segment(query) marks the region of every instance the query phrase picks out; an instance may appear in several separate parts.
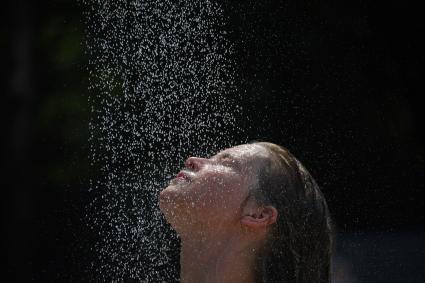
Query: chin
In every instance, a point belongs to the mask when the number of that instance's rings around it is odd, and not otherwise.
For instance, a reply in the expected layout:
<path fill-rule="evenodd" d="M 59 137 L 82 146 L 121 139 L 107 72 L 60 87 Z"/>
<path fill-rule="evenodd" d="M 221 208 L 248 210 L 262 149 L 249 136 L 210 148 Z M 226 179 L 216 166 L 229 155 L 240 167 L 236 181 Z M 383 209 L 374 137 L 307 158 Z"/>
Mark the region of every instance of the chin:
<path fill-rule="evenodd" d="M 175 201 L 176 195 L 175 189 L 173 186 L 169 186 L 161 191 L 159 198 L 159 207 L 166 220 L 178 234 L 181 230 L 178 223 L 182 222 L 184 217 L 181 212 L 180 205 Z"/>
<path fill-rule="evenodd" d="M 164 189 L 160 192 L 159 197 L 160 202 L 171 202 L 176 201 L 176 198 L 183 193 L 179 187 L 178 185 L 170 184 Z"/>
<path fill-rule="evenodd" d="M 181 189 L 177 186 L 171 184 L 168 186 L 160 192 L 159 197 L 159 206 L 161 211 L 167 216 L 168 213 L 172 211 L 178 210 L 178 209 L 181 205 L 181 203 L 184 198 L 184 194 Z"/>
<path fill-rule="evenodd" d="M 164 209 L 172 203 L 173 195 L 173 190 L 172 186 L 168 186 L 160 192 L 159 197 L 159 204 L 161 211 L 165 212 L 164 211 Z"/>
<path fill-rule="evenodd" d="M 180 234 L 184 229 L 189 224 L 194 221 L 193 217 L 197 214 L 193 212 L 193 207 L 189 205 L 188 196 L 186 189 L 178 185 L 171 184 L 161 191 L 159 195 L 159 207 L 165 218 L 175 231 Z"/>

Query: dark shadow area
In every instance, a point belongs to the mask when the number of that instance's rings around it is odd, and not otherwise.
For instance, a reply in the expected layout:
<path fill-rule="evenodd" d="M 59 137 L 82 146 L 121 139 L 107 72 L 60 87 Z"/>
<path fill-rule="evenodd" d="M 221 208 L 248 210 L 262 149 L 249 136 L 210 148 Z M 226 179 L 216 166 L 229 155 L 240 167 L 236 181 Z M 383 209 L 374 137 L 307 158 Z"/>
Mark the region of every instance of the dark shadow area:
<path fill-rule="evenodd" d="M 337 237 L 337 251 L 334 262 L 334 283 L 367 282 L 422 282 L 425 280 L 423 259 L 425 254 L 424 231 L 407 231 L 363 232 L 343 233 Z"/>

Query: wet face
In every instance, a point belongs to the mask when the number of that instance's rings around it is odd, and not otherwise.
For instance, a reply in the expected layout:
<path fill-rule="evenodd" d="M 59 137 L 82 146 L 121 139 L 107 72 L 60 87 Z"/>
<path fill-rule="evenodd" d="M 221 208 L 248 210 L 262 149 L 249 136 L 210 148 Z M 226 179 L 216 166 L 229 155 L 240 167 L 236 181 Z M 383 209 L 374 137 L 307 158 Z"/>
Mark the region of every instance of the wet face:
<path fill-rule="evenodd" d="M 242 207 L 249 195 L 250 188 L 255 185 L 258 169 L 268 157 L 268 151 L 260 145 L 252 144 L 247 144 L 230 148 L 222 151 L 210 158 L 189 157 L 186 161 L 184 167 L 160 194 L 160 207 L 167 220 L 178 233 L 190 232 L 195 229 L 208 232 L 212 229 L 222 229 L 230 228 L 238 224 L 240 220 Z"/>

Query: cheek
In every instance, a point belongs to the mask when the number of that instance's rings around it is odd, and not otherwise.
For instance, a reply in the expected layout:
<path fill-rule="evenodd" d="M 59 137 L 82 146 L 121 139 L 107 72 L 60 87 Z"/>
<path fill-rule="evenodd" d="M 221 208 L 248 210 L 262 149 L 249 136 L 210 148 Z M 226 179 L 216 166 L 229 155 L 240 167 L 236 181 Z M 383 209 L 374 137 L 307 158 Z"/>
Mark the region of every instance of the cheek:
<path fill-rule="evenodd" d="M 213 213 L 217 213 L 237 209 L 240 205 L 243 192 L 243 184 L 238 176 L 234 173 L 228 173 L 222 174 L 218 173 L 216 174 L 210 174 L 206 176 L 197 184 L 195 184 L 195 188 L 193 191 L 193 200 L 197 207 L 201 209 L 206 209 Z"/>
<path fill-rule="evenodd" d="M 240 206 L 245 197 L 246 193 L 244 189 L 246 185 L 239 175 L 233 172 L 221 172 L 211 171 L 199 176 L 189 187 L 181 188 L 171 188 L 163 192 L 160 204 L 161 209 L 169 222 L 177 232 L 181 232 L 197 223 L 208 223 L 207 227 L 223 227 L 223 225 L 229 225 L 239 218 Z"/>
<path fill-rule="evenodd" d="M 210 218 L 235 212 L 240 208 L 240 205 L 244 199 L 244 187 L 245 185 L 238 174 L 230 169 L 217 168 L 217 170 L 206 170 L 195 179 L 191 184 L 186 187 L 181 187 L 176 186 L 168 188 L 161 193 L 162 199 L 160 203 L 161 210 L 165 211 L 166 209 L 175 213 L 184 215 L 193 214 Z"/>

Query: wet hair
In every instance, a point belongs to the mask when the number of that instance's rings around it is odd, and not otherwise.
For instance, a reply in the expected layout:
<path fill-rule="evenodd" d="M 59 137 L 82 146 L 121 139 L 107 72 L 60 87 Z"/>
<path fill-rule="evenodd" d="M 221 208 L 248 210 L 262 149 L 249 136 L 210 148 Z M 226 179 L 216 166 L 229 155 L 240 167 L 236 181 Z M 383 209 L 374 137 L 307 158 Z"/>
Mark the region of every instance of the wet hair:
<path fill-rule="evenodd" d="M 260 205 L 272 205 L 278 210 L 278 217 L 271 229 L 265 245 L 256 259 L 256 282 L 263 283 L 278 282 L 315 283 L 330 282 L 330 272 L 332 237 L 330 217 L 326 201 L 315 180 L 299 161 L 284 147 L 269 142 L 254 142 L 270 151 L 270 157 L 266 161 L 266 165 L 259 169 L 257 183 L 251 191 L 252 195 Z"/>

